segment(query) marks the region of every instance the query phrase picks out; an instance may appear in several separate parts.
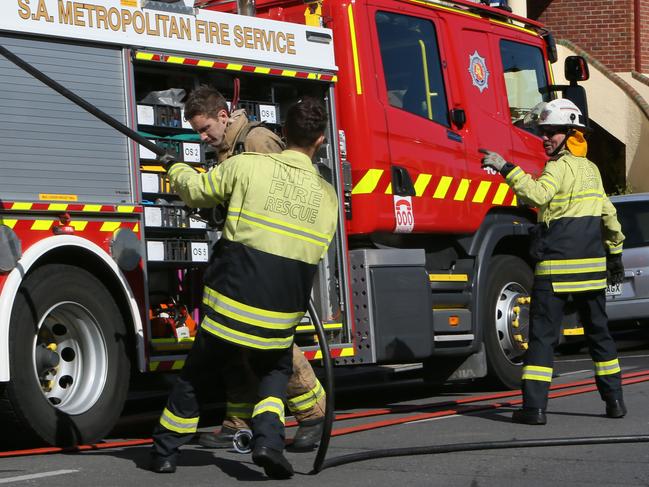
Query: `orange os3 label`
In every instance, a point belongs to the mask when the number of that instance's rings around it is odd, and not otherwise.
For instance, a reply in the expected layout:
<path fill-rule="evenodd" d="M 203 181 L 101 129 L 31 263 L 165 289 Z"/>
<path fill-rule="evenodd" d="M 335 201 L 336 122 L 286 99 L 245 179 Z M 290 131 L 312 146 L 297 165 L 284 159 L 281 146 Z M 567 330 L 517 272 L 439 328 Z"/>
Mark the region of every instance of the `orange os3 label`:
<path fill-rule="evenodd" d="M 412 200 L 410 196 L 393 196 L 395 217 L 396 223 L 394 233 L 410 233 L 413 231 L 415 222 L 412 204 Z"/>

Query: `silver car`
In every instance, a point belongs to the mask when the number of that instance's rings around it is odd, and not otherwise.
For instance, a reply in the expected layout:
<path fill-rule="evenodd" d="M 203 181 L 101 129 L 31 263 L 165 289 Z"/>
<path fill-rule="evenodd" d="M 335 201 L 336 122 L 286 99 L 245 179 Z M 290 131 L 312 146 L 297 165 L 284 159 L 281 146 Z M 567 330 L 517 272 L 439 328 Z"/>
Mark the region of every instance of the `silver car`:
<path fill-rule="evenodd" d="M 624 281 L 621 285 L 607 286 L 607 311 L 610 321 L 643 320 L 649 320 L 649 193 L 628 194 L 609 198 L 616 208 L 625 238 L 622 258 L 625 269 Z"/>

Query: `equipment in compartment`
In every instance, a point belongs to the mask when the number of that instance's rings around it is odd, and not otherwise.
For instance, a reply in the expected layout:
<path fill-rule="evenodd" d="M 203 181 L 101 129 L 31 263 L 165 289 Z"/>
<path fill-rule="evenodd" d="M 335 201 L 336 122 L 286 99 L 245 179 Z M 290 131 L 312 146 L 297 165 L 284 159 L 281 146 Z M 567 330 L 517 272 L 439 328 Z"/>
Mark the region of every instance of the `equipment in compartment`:
<path fill-rule="evenodd" d="M 197 328 L 196 323 L 189 313 L 185 305 L 176 303 L 175 299 L 171 298 L 150 308 L 149 313 L 149 317 L 151 325 L 152 338 L 164 338 L 173 337 L 179 340 L 187 339 L 196 335 Z"/>
<path fill-rule="evenodd" d="M 151 349 L 158 353 L 172 353 L 190 348 L 196 331 L 196 324 L 200 318 L 199 313 L 202 279 L 202 268 L 208 261 L 212 237 L 206 222 L 192 212 L 171 189 L 167 175 L 154 153 L 141 146 L 139 151 L 142 199 L 144 210 L 144 233 L 146 242 L 149 289 L 149 324 Z M 172 88 L 166 90 L 149 92 L 137 106 L 138 128 L 141 134 L 178 160 L 195 166 L 197 170 L 204 171 L 206 164 L 206 147 L 185 120 L 181 100 L 184 96 L 185 89 Z"/>
<path fill-rule="evenodd" d="M 175 201 L 170 203 L 162 199 L 156 199 L 153 205 L 145 205 L 144 209 L 145 227 L 153 229 L 191 229 L 199 231 L 207 229 L 207 223 L 203 220 L 191 213 L 191 209 L 185 206 L 179 201 Z"/>
<path fill-rule="evenodd" d="M 170 67 L 162 69 L 148 65 L 139 70 L 137 64 L 135 73 L 138 129 L 141 134 L 183 162 L 189 163 L 198 171 L 209 171 L 216 158 L 215 149 L 201 142 L 200 136 L 192 131 L 191 126 L 185 119 L 180 93 L 189 93 L 198 86 L 206 84 L 218 89 L 225 97 L 232 112 L 243 108 L 249 121 L 263 126 L 281 136 L 281 124 L 285 113 L 290 105 L 304 95 L 322 96 L 322 87 L 304 80 L 291 80 L 263 77 L 238 73 L 243 100 L 233 95 L 234 81 L 232 74 L 185 67 Z M 153 154 L 140 147 L 139 153 L 144 212 L 144 229 L 147 251 L 147 268 L 151 309 L 172 299 L 180 306 L 185 305 L 196 322 L 200 320 L 199 311 L 201 300 L 202 274 L 214 243 L 220 238 L 225 212 L 222 207 L 201 209 L 195 212 L 185 206 L 171 188 L 166 173 Z M 160 321 L 150 322 L 151 351 L 161 354 L 177 353 L 189 349 L 191 339 L 179 339 L 168 326 L 164 333 L 159 329 Z M 327 327 L 328 338 L 334 343 L 340 343 L 348 339 L 338 315 L 318 293 L 318 300 L 328 318 Z M 298 329 L 298 342 L 307 349 L 318 346 L 313 325 L 306 318 Z M 332 276 L 328 274 L 318 285 L 325 286 L 331 285 Z M 192 293 L 178 293 L 178 287 L 192 289 Z M 171 99 L 161 97 L 167 93 L 174 95 Z M 326 157 L 320 153 L 317 163 Z M 177 280 L 176 274 L 184 276 Z"/>
<path fill-rule="evenodd" d="M 197 239 L 179 238 L 159 238 L 155 238 L 147 239 L 147 261 L 150 263 L 163 263 L 176 264 L 182 266 L 204 264 L 208 262 L 210 254 L 209 243 L 206 238 L 202 240 Z"/>
<path fill-rule="evenodd" d="M 280 114 L 279 105 L 275 103 L 267 102 L 248 101 L 240 100 L 237 105 L 236 109 L 244 109 L 250 121 L 256 121 L 263 122 L 269 125 L 280 125 Z"/>
<path fill-rule="evenodd" d="M 202 295 L 201 274 L 199 269 L 191 268 L 178 268 L 174 266 L 163 266 L 149 269 L 148 277 L 150 337 L 152 349 L 161 352 L 171 352 L 188 349 L 193 341 L 200 318 L 199 310 L 201 303 Z"/>
<path fill-rule="evenodd" d="M 183 127 L 182 110 L 180 107 L 158 104 L 143 104 L 141 103 L 137 105 L 138 121 L 140 125 L 149 125 L 162 127 L 179 128 Z"/>
<path fill-rule="evenodd" d="M 176 159 L 183 162 L 190 163 L 204 163 L 206 158 L 205 153 L 206 148 L 199 142 L 199 138 L 195 136 L 180 136 L 175 138 L 171 137 L 158 137 L 143 133 L 150 141 L 154 143 Z M 142 146 L 139 146 L 139 156 L 140 160 L 149 161 L 153 161 L 157 160 L 156 154 Z M 189 139 L 192 141 L 185 141 Z"/>

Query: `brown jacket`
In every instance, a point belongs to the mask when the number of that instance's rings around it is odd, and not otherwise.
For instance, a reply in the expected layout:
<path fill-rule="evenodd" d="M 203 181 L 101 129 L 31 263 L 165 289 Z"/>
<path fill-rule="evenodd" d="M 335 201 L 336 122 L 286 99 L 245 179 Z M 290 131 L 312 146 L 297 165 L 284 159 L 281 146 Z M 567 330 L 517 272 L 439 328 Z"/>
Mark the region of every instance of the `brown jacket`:
<path fill-rule="evenodd" d="M 283 151 L 285 146 L 280 137 L 270 130 L 262 126 L 249 131 L 243 142 L 245 152 L 272 153 L 279 153 Z M 240 135 L 244 129 L 249 123 L 245 109 L 240 109 L 232 112 L 226 130 L 223 144 L 218 149 L 218 163 L 222 162 L 233 155 Z"/>

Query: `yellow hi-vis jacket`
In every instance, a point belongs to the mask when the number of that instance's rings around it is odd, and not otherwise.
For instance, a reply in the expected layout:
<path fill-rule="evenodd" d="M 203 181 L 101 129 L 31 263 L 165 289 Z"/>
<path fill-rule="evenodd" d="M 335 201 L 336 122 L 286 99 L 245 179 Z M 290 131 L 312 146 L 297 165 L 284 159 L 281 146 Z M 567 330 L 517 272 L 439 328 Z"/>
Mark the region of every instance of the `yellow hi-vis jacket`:
<path fill-rule="evenodd" d="M 543 259 L 536 265 L 535 277 L 551 279 L 554 292 L 574 292 L 598 290 L 606 287 L 606 251 L 611 254 L 621 253 L 624 237 L 613 206 L 604 191 L 598 168 L 585 157 L 577 157 L 566 150 L 561 152 L 558 158 L 547 163 L 541 176 L 536 180 L 516 166 L 504 178 L 521 201 L 539 208 L 538 221 L 543 223 Z"/>
<path fill-rule="evenodd" d="M 296 151 L 286 150 L 279 154 L 244 153 L 233 157 L 203 174 L 198 173 L 186 164 L 176 163 L 168 171 L 172 187 L 189 206 L 204 208 L 227 203 L 228 209 L 222 237 L 216 245 L 204 278 L 202 329 L 224 340 L 246 347 L 257 349 L 283 349 L 292 346 L 295 327 L 305 313 L 318 262 L 323 258 L 336 230 L 337 220 L 337 198 L 333 187 L 321 178 L 306 155 Z"/>

